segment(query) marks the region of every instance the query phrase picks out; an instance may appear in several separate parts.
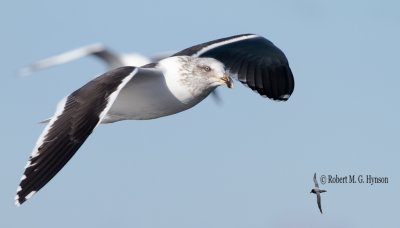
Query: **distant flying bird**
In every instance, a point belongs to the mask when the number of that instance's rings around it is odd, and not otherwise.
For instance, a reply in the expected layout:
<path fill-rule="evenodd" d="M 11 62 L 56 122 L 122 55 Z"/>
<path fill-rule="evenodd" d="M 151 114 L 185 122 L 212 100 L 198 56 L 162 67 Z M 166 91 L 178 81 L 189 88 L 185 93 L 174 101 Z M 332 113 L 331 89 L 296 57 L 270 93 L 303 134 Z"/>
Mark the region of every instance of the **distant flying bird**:
<path fill-rule="evenodd" d="M 16 204 L 20 205 L 34 194 L 50 181 L 73 156 L 98 124 L 103 123 L 110 123 L 123 120 L 141 120 L 152 119 L 170 115 L 186 110 L 196 105 L 206 97 L 216 88 L 221 85 L 225 85 L 231 89 L 233 85 L 232 77 L 246 85 L 261 95 L 277 101 L 287 101 L 294 89 L 294 79 L 288 61 L 283 52 L 268 40 L 260 36 L 252 34 L 243 34 L 216 40 L 190 47 L 157 62 L 140 67 L 127 66 L 114 69 L 92 80 L 63 99 L 58 103 L 55 113 L 48 123 L 39 138 L 27 164 L 15 197 Z"/>
<path fill-rule="evenodd" d="M 319 187 L 316 176 L 316 174 L 315 172 L 313 179 L 315 186 L 311 191 L 310 193 L 313 193 L 317 195 L 317 201 L 318 207 L 322 215 L 321 200 L 321 193 L 326 192 L 328 191 L 319 189 Z"/>

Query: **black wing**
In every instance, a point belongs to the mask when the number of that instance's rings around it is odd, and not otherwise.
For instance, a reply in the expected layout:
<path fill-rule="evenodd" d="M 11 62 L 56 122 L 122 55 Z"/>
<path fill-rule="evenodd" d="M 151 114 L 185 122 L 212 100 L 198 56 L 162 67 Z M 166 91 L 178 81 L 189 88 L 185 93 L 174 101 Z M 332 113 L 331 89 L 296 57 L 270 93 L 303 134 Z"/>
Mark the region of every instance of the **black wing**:
<path fill-rule="evenodd" d="M 84 142 L 94 129 L 100 122 L 115 100 L 118 94 L 123 87 L 134 75 L 138 71 L 133 67 L 123 67 L 108 72 L 91 81 L 65 98 L 60 102 L 54 115 L 42 133 L 38 140 L 21 179 L 15 199 L 18 206 L 29 198 L 51 180 L 72 157 Z"/>
<path fill-rule="evenodd" d="M 173 55 L 176 56 L 183 55 L 205 57 L 211 57 L 221 61 L 230 72 L 241 82 L 260 94 L 269 98 L 276 100 L 282 100 L 286 101 L 290 96 L 294 89 L 294 79 L 287 59 L 282 51 L 271 42 L 263 37 L 252 34 L 243 34 L 235 36 L 220 39 L 197 45 L 183 50 Z"/>

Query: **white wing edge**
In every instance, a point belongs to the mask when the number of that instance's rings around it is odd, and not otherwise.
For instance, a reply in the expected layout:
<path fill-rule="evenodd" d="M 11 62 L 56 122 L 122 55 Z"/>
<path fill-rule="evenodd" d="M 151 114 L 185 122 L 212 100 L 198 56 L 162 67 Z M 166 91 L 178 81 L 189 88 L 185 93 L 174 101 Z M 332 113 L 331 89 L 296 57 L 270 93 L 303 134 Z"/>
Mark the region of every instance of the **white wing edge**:
<path fill-rule="evenodd" d="M 251 34 L 249 35 L 245 35 L 238 37 L 233 38 L 228 40 L 225 40 L 220 42 L 214 43 L 210 45 L 203 48 L 193 55 L 195 57 L 197 57 L 206 52 L 212 49 L 225 45 L 236 42 L 243 40 L 250 39 L 258 37 L 260 37 L 259 35 Z"/>

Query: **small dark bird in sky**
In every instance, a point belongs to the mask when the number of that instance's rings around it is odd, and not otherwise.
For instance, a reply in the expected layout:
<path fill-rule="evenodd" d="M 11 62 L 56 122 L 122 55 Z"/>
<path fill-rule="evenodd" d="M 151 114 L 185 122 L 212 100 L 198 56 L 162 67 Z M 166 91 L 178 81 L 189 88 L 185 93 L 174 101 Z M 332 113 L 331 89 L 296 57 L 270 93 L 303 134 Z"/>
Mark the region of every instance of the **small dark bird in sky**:
<path fill-rule="evenodd" d="M 321 200 L 321 195 L 320 193 L 326 192 L 328 191 L 319 189 L 319 187 L 316 177 L 316 173 L 314 173 L 314 177 L 313 178 L 315 186 L 311 191 L 310 193 L 313 193 L 317 195 L 317 201 L 318 207 L 322 215 Z"/>

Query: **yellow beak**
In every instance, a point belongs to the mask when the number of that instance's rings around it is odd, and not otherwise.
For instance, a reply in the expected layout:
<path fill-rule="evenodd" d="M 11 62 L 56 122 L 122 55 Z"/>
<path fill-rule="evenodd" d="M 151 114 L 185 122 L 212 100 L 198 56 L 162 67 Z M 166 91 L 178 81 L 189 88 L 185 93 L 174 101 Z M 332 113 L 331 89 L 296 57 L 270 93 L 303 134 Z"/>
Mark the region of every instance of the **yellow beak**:
<path fill-rule="evenodd" d="M 221 79 L 227 86 L 229 88 L 233 88 L 233 82 L 230 76 L 226 73 L 224 73 L 223 77 Z"/>

